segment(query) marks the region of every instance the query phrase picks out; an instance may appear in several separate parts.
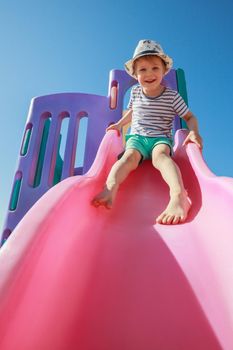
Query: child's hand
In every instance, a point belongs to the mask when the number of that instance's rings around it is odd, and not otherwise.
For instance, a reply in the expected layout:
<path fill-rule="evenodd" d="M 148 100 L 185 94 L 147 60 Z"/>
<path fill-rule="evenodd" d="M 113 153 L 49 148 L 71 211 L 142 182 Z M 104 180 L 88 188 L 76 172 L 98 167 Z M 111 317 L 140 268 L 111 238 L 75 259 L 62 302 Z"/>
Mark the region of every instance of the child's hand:
<path fill-rule="evenodd" d="M 110 130 L 116 130 L 118 134 L 119 137 L 121 133 L 121 128 L 118 123 L 114 123 L 116 124 L 112 124 L 109 126 L 108 127 L 106 130 L 106 132 Z"/>
<path fill-rule="evenodd" d="M 188 135 L 185 140 L 184 139 L 183 146 L 184 146 L 188 144 L 190 142 L 195 143 L 201 150 L 203 147 L 203 143 L 202 139 L 200 135 L 194 131 L 190 131 Z"/>

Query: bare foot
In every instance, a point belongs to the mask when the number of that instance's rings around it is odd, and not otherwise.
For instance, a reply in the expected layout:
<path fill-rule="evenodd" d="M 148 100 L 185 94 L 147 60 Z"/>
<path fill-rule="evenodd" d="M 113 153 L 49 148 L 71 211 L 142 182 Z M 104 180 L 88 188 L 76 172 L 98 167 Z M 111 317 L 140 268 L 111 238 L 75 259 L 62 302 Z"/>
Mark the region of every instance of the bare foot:
<path fill-rule="evenodd" d="M 117 190 L 118 189 L 117 186 L 110 186 L 106 185 L 103 190 L 102 192 L 101 192 L 96 196 L 94 198 L 91 203 L 92 203 L 93 206 L 97 207 L 101 206 L 105 206 L 107 209 L 111 209 L 116 196 Z"/>
<path fill-rule="evenodd" d="M 187 194 L 188 193 L 183 193 L 183 194 L 171 196 L 170 202 L 169 203 L 166 209 L 157 217 L 156 222 L 162 224 L 176 224 L 184 222 L 186 219 L 191 206 L 191 201 Z"/>

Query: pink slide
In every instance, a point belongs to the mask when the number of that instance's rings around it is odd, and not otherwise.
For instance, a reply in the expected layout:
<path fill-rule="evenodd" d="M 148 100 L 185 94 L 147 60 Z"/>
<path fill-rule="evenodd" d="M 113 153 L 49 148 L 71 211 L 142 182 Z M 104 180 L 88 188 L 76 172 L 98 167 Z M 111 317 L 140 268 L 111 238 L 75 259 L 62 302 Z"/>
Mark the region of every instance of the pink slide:
<path fill-rule="evenodd" d="M 113 131 L 106 134 L 91 170 L 84 176 L 68 178 L 54 187 L 39 200 L 19 224 L 0 251 L 0 350 L 196 350 L 233 349 L 233 189 L 233 179 L 217 177 L 208 170 L 198 149 L 194 144 L 189 144 L 186 149 L 180 146 L 186 132 L 181 130 L 176 134 L 175 159 L 181 168 L 185 183 L 193 202 L 189 218 L 185 224 L 166 226 L 155 224 L 155 217 L 163 210 L 168 200 L 168 189 L 148 160 L 135 170 L 121 187 L 113 209 L 95 208 L 90 205 L 91 198 L 100 190 L 106 176 L 122 147 L 120 138 Z"/>

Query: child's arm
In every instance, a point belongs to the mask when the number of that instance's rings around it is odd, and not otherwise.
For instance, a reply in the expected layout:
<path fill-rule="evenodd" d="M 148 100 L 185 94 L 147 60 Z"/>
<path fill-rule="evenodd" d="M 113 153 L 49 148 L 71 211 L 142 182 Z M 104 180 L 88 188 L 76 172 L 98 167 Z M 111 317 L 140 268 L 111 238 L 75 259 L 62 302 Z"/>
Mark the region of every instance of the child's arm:
<path fill-rule="evenodd" d="M 120 133 L 123 126 L 126 125 L 131 122 L 132 116 L 132 109 L 129 109 L 118 122 L 109 126 L 106 130 L 106 131 L 113 130 L 117 130 L 119 134 Z"/>
<path fill-rule="evenodd" d="M 190 142 L 196 143 L 198 147 L 202 149 L 203 148 L 203 144 L 202 139 L 199 133 L 198 124 L 197 118 L 195 117 L 191 111 L 190 111 L 182 118 L 185 120 L 190 131 L 188 135 L 185 140 L 184 139 L 183 145 L 185 145 Z"/>

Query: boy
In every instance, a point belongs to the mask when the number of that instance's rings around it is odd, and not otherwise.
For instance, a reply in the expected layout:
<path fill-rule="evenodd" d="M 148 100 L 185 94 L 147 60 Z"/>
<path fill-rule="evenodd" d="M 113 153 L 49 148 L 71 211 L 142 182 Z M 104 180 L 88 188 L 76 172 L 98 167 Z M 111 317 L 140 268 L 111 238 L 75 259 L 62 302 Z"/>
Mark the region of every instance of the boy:
<path fill-rule="evenodd" d="M 168 73 L 172 66 L 173 61 L 169 56 L 165 54 L 159 44 L 151 40 L 140 40 L 136 48 L 132 59 L 125 63 L 125 67 L 128 73 L 138 80 L 139 85 L 133 87 L 127 113 L 115 124 L 108 127 L 107 130 L 116 130 L 121 131 L 122 127 L 132 121 L 131 132 L 127 137 L 126 147 L 122 158 L 114 164 L 108 176 L 104 189 L 93 199 L 92 204 L 97 207 L 103 205 L 110 210 L 115 199 L 119 186 L 127 177 L 131 171 L 136 169 L 143 159 L 152 159 L 152 163 L 155 168 L 159 170 L 164 180 L 168 185 L 170 190 L 170 200 L 166 209 L 157 217 L 156 222 L 162 224 L 177 224 L 185 221 L 191 206 L 191 202 L 185 189 L 180 171 L 178 167 L 171 157 L 172 149 L 171 133 L 173 118 L 177 114 L 186 121 L 190 131 L 184 143 L 195 142 L 202 149 L 202 140 L 199 134 L 197 120 L 189 109 L 180 95 L 175 91 L 163 86 L 162 81 L 164 75 Z"/>

